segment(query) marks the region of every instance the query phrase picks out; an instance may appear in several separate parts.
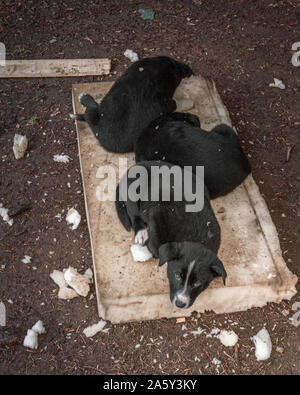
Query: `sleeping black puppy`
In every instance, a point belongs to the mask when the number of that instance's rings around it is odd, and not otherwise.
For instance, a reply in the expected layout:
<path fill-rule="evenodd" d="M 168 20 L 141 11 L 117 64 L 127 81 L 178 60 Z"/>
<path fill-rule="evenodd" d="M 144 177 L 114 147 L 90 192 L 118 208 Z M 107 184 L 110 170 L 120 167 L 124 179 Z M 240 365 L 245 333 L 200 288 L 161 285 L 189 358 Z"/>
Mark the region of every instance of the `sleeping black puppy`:
<path fill-rule="evenodd" d="M 175 90 L 180 83 L 182 78 L 188 77 L 192 75 L 192 71 L 189 66 L 166 56 L 160 56 L 161 57 L 148 58 L 135 62 L 126 70 L 122 76 L 118 78 L 110 90 L 99 104 L 89 94 L 83 94 L 79 95 L 80 103 L 87 108 L 84 114 L 69 114 L 72 118 L 87 122 L 96 137 L 100 143 L 106 150 L 119 153 L 130 152 L 134 150 L 134 144 L 141 131 L 152 121 L 163 114 L 175 111 L 176 107 L 176 103 L 172 98 Z"/>
<path fill-rule="evenodd" d="M 180 201 L 176 195 L 183 187 L 181 181 L 186 177 L 180 167 L 166 162 L 156 161 L 140 162 L 131 167 L 121 180 L 116 190 L 116 208 L 119 219 L 128 232 L 133 227 L 136 243 L 145 244 L 155 258 L 159 258 L 159 267 L 168 261 L 167 273 L 170 289 L 170 299 L 174 306 L 181 308 L 187 308 L 191 306 L 199 294 L 204 291 L 215 277 L 221 276 L 225 286 L 226 272 L 222 263 L 217 256 L 220 243 L 220 227 L 210 205 L 209 196 L 202 180 L 190 172 L 193 190 L 202 183 L 202 189 L 203 207 L 201 211 L 195 212 L 186 212 L 187 198 L 183 193 Z M 167 187 L 166 179 L 161 178 L 159 185 L 156 183 L 159 177 L 152 169 L 156 167 L 160 172 L 179 170 L 178 176 L 169 178 L 170 182 Z M 157 189 L 159 190 L 158 199 L 154 201 L 148 191 Z M 138 177 L 131 175 L 144 173 L 143 184 L 136 185 Z M 169 186 L 170 196 L 169 201 L 165 201 L 163 194 Z M 139 194 L 138 198 L 133 196 L 131 190 L 133 186 L 137 189 Z M 188 202 L 192 202 L 189 197 Z"/>
<path fill-rule="evenodd" d="M 250 164 L 241 147 L 237 136 L 233 129 L 227 125 L 223 124 L 218 125 L 209 132 L 200 129 L 200 123 L 198 117 L 194 115 L 186 113 L 174 113 L 172 114 L 165 114 L 154 121 L 142 132 L 137 141 L 135 147 L 135 157 L 137 162 L 148 160 L 164 160 L 180 166 L 204 166 L 205 179 L 205 183 L 212 199 L 227 194 L 236 188 L 251 172 Z"/>

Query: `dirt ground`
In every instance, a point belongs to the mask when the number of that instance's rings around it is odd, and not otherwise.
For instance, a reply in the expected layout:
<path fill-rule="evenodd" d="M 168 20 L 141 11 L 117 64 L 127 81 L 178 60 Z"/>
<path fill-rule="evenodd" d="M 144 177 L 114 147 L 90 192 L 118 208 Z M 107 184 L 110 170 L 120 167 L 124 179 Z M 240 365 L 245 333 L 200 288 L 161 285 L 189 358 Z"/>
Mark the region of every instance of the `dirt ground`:
<path fill-rule="evenodd" d="M 88 339 L 82 332 L 84 328 L 98 321 L 95 293 L 94 286 L 89 297 L 65 301 L 57 299 L 57 287 L 48 275 L 54 270 L 74 266 L 81 272 L 93 266 L 85 212 L 74 122 L 67 115 L 72 112 L 71 89 L 73 83 L 114 80 L 131 64 L 123 54 L 127 47 L 137 52 L 140 58 L 156 55 L 168 55 L 190 64 L 195 74 L 201 73 L 214 79 L 253 168 L 253 175 L 266 201 L 278 231 L 283 254 L 289 268 L 299 276 L 299 224 L 297 208 L 299 193 L 299 139 L 300 119 L 299 104 L 300 68 L 292 65 L 292 44 L 300 40 L 300 5 L 298 1 L 245 0 L 143 1 L 83 1 L 13 1 L 3 0 L 0 12 L 0 41 L 6 44 L 7 59 L 78 58 L 109 57 L 112 61 L 111 75 L 104 77 L 25 79 L 0 79 L 0 201 L 13 217 L 15 223 L 10 227 L 0 218 L 0 301 L 4 302 L 7 312 L 7 327 L 0 327 L 0 374 L 300 374 L 300 327 L 291 326 L 292 304 L 300 299 L 299 293 L 292 300 L 234 314 L 218 315 L 211 312 L 187 318 L 184 329 L 175 319 L 107 326 L 111 330 Z M 273 345 L 272 356 L 266 361 L 257 362 L 251 338 L 265 325 L 269 332 Z M 40 318 L 44 323 L 47 333 L 40 336 L 38 350 L 26 349 L 22 344 L 27 330 Z M 205 337 L 213 328 L 232 329 L 239 335 L 238 347 L 226 348 L 214 337 Z M 14 160 L 12 149 L 14 133 L 26 134 L 29 140 L 28 155 L 19 161 Z M 84 224 L 73 232 L 65 222 L 65 214 L 74 205 L 82 215 Z M 143 20 L 138 12 L 139 8 L 152 8 L 155 13 L 154 20 Z M 65 153 L 73 159 L 67 164 L 53 162 L 53 155 Z M 268 87 L 276 76 L 286 84 L 286 90 Z M 197 336 L 189 332 L 200 327 L 207 332 Z M 27 264 L 20 262 L 24 255 L 32 256 L 32 262 Z"/>

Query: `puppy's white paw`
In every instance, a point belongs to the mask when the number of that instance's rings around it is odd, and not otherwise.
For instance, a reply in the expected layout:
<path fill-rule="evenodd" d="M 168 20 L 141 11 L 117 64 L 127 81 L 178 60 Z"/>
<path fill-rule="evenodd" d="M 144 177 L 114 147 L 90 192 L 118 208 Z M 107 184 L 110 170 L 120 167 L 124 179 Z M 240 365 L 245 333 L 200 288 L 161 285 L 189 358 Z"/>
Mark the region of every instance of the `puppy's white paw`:
<path fill-rule="evenodd" d="M 139 231 L 138 232 L 135 237 L 135 243 L 137 244 L 144 245 L 149 236 L 148 235 L 148 231 L 147 229 L 143 229 Z"/>
<path fill-rule="evenodd" d="M 75 119 L 77 119 L 76 114 L 73 114 L 71 113 L 69 114 L 70 118 Z"/>
<path fill-rule="evenodd" d="M 147 246 L 143 246 L 139 244 L 134 244 L 132 245 L 131 246 L 131 250 L 132 256 L 135 262 L 145 262 L 149 260 L 152 256 L 151 252 L 148 250 Z"/>

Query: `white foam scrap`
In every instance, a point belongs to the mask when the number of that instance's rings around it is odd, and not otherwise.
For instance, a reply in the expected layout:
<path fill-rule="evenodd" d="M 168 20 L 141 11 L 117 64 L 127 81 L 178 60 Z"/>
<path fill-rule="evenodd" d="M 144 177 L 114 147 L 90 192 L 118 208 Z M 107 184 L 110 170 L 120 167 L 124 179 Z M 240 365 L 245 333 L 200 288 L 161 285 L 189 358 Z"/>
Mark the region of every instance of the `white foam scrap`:
<path fill-rule="evenodd" d="M 69 267 L 64 273 L 64 277 L 67 284 L 75 290 L 79 295 L 84 296 L 84 297 L 88 295 L 90 289 L 89 284 L 89 279 L 87 276 L 79 274 L 75 268 Z"/>
<path fill-rule="evenodd" d="M 132 255 L 134 261 L 139 262 L 144 262 L 149 260 L 152 256 L 151 252 L 148 250 L 147 246 L 143 246 L 139 244 L 134 244 L 130 247 Z"/>
<path fill-rule="evenodd" d="M 85 271 L 84 276 L 86 276 L 89 280 L 89 282 L 92 282 L 93 276 L 93 270 L 92 272 L 91 268 L 89 268 Z"/>
<path fill-rule="evenodd" d="M 72 208 L 68 211 L 66 218 L 67 223 L 71 225 L 73 225 L 71 229 L 73 230 L 77 229 L 79 225 L 81 220 L 81 216 L 76 209 Z"/>
<path fill-rule="evenodd" d="M 55 218 L 58 218 L 58 222 L 61 222 L 62 220 L 62 214 L 61 213 L 57 213 L 59 214 L 55 215 Z"/>
<path fill-rule="evenodd" d="M 53 271 L 50 275 L 50 277 L 60 288 L 67 287 L 67 284 L 64 277 L 64 273 L 58 270 L 53 270 Z"/>
<path fill-rule="evenodd" d="M 221 330 L 217 328 L 213 328 L 210 333 L 206 335 L 207 338 L 211 338 L 213 336 L 217 337 L 216 336 L 220 331 Z"/>
<path fill-rule="evenodd" d="M 14 155 L 16 159 L 20 159 L 23 157 L 24 157 L 26 150 L 28 146 L 28 140 L 26 136 L 18 135 L 20 134 L 15 134 L 14 138 L 14 142 L 13 149 Z"/>
<path fill-rule="evenodd" d="M 285 89 L 285 85 L 280 79 L 274 78 L 274 83 L 270 83 L 269 85 L 270 87 L 274 87 L 282 89 Z"/>
<path fill-rule="evenodd" d="M 5 222 L 10 226 L 12 226 L 13 222 L 13 219 L 10 219 L 8 215 L 8 209 L 4 208 L 2 203 L 0 203 L 0 215 Z"/>
<path fill-rule="evenodd" d="M 31 262 L 31 258 L 32 259 L 30 256 L 26 255 L 25 255 L 23 259 L 21 261 L 26 264 Z"/>
<path fill-rule="evenodd" d="M 59 286 L 58 299 L 69 300 L 79 296 L 75 291 L 74 289 L 68 287 L 68 285 L 65 280 L 63 271 L 55 270 L 50 274 L 50 278 Z"/>
<path fill-rule="evenodd" d="M 67 155 L 63 155 L 57 154 L 53 156 L 53 160 L 56 162 L 68 163 L 71 158 Z"/>
<path fill-rule="evenodd" d="M 255 355 L 257 360 L 259 361 L 266 360 L 270 357 L 272 349 L 272 344 L 269 333 L 268 332 L 265 328 L 263 328 L 254 336 L 250 339 L 254 342 L 255 348 Z"/>
<path fill-rule="evenodd" d="M 37 321 L 31 329 L 28 329 L 27 334 L 24 339 L 23 345 L 26 347 L 33 349 L 37 349 L 38 347 L 38 335 L 41 334 L 46 333 L 43 323 L 40 319 L 39 321 Z"/>
<path fill-rule="evenodd" d="M 37 349 L 38 347 L 38 333 L 31 329 L 28 329 L 27 334 L 24 339 L 23 346 L 33 349 Z"/>
<path fill-rule="evenodd" d="M 219 369 L 218 369 L 221 363 L 221 361 L 214 357 L 212 361 L 212 362 L 216 367 L 216 371 L 219 372 Z"/>
<path fill-rule="evenodd" d="M 5 304 L 2 302 L 0 302 L 0 326 L 6 326 L 6 311 Z"/>
<path fill-rule="evenodd" d="M 67 287 L 61 287 L 59 290 L 58 294 L 58 298 L 61 299 L 65 300 L 69 300 L 79 296 L 74 289 Z"/>
<path fill-rule="evenodd" d="M 205 330 L 200 328 L 199 326 L 198 329 L 195 331 L 191 331 L 190 333 L 194 335 L 194 336 L 199 335 L 205 331 Z"/>
<path fill-rule="evenodd" d="M 46 333 L 46 331 L 44 327 L 43 322 L 40 320 L 36 322 L 36 323 L 31 329 L 37 333 L 37 334 L 41 334 Z"/>
<path fill-rule="evenodd" d="M 133 51 L 129 49 L 128 49 L 124 52 L 124 56 L 125 56 L 131 60 L 131 62 L 135 62 L 139 60 L 137 53 L 136 53 Z"/>
<path fill-rule="evenodd" d="M 101 319 L 98 323 L 90 326 L 84 329 L 83 332 L 84 333 L 86 337 L 91 337 L 98 333 L 98 332 L 102 332 L 107 333 L 109 329 L 103 329 L 105 326 L 107 322 Z"/>
<path fill-rule="evenodd" d="M 231 347 L 235 346 L 238 341 L 238 336 L 235 332 L 231 330 L 229 331 L 225 330 L 221 330 L 220 334 L 218 335 L 217 336 L 217 337 L 223 345 L 227 347 Z"/>

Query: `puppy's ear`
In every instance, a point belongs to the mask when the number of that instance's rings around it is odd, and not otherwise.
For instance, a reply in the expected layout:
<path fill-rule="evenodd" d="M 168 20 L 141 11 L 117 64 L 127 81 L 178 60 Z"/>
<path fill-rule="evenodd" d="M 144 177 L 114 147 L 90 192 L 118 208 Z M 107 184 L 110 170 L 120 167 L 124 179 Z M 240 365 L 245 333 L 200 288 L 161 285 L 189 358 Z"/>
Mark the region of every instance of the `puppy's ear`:
<path fill-rule="evenodd" d="M 174 242 L 169 242 L 171 243 L 166 243 L 160 246 L 159 251 L 159 258 L 160 258 L 159 262 L 159 266 L 161 266 L 165 263 L 171 260 L 173 260 L 179 257 L 179 248 L 178 243 Z"/>
<path fill-rule="evenodd" d="M 224 267 L 222 262 L 216 257 L 213 261 L 210 266 L 210 268 L 213 272 L 216 277 L 222 276 L 223 283 L 225 286 L 227 274 Z"/>

